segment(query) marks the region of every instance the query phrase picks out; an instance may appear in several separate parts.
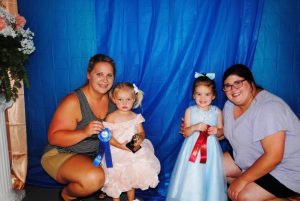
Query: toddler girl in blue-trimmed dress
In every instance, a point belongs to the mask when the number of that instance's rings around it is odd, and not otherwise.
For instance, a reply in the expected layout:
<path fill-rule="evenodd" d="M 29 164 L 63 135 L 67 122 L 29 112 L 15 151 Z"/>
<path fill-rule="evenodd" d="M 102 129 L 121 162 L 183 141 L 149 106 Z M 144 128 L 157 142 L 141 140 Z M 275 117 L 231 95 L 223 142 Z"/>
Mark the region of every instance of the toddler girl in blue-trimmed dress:
<path fill-rule="evenodd" d="M 195 101 L 196 105 L 188 107 L 185 112 L 184 122 L 185 126 L 183 134 L 185 138 L 173 170 L 169 186 L 166 201 L 227 201 L 227 187 L 223 167 L 223 154 L 217 137 L 223 136 L 222 115 L 221 110 L 217 107 L 210 104 L 214 99 L 216 94 L 214 78 L 214 73 L 205 74 L 195 73 L 195 80 L 193 86 L 193 98 Z"/>

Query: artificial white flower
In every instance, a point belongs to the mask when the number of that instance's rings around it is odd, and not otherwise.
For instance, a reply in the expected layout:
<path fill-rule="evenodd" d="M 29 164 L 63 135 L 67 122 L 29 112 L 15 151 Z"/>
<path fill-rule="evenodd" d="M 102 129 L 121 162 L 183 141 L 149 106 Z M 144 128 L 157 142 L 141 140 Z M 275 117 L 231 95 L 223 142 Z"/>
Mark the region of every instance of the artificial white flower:
<path fill-rule="evenodd" d="M 25 86 L 29 86 L 25 66 L 26 61 L 28 60 L 28 56 L 35 51 L 35 48 L 33 40 L 34 33 L 28 28 L 24 30 L 24 26 L 26 22 L 25 18 L 21 16 L 13 16 L 0 5 L 0 94 L 4 94 L 7 101 L 12 99 L 14 100 L 18 97 L 17 92 L 21 85 L 22 81 L 24 81 Z"/>

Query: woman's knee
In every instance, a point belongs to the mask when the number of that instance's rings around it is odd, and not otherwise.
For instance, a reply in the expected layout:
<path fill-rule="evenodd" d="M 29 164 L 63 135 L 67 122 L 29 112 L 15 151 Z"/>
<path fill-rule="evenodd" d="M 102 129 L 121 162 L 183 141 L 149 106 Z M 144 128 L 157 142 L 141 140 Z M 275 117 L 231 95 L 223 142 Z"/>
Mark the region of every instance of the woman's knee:
<path fill-rule="evenodd" d="M 103 169 L 100 167 L 99 167 L 88 171 L 87 174 L 84 175 L 83 174 L 80 182 L 82 186 L 86 189 L 91 189 L 89 190 L 95 191 L 103 187 L 105 179 L 105 175 Z"/>
<path fill-rule="evenodd" d="M 250 183 L 238 194 L 237 201 L 249 201 L 258 200 L 256 201 L 262 200 L 266 200 L 262 198 L 265 197 L 263 191 L 262 193 L 261 189 L 257 188 L 256 184 L 252 183 Z"/>
<path fill-rule="evenodd" d="M 277 198 L 276 197 L 267 191 L 256 184 L 252 182 L 253 183 L 248 184 L 238 195 L 237 201 L 251 201 L 255 200 L 259 201 L 266 200 L 271 200 L 275 198 Z"/>
<path fill-rule="evenodd" d="M 227 152 L 222 155 L 224 156 L 223 159 L 225 175 L 226 177 L 230 177 L 235 178 L 241 175 L 241 173 L 242 173 L 240 168 L 236 165 L 233 159 L 229 153 Z"/>
<path fill-rule="evenodd" d="M 238 196 L 237 201 L 252 201 L 253 199 L 253 195 L 250 195 L 252 194 L 248 191 L 244 191 L 246 190 L 242 191 L 238 194 Z"/>

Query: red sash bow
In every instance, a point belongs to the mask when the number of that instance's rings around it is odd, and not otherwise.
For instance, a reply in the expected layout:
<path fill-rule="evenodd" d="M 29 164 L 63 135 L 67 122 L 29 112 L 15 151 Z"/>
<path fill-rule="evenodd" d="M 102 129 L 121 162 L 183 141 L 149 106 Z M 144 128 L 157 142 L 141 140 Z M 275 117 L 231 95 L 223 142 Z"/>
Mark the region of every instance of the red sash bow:
<path fill-rule="evenodd" d="M 207 157 L 207 139 L 209 135 L 208 134 L 207 130 L 205 131 L 200 131 L 200 133 L 196 142 L 193 148 L 192 152 L 190 156 L 189 161 L 194 162 L 196 160 L 199 150 L 201 155 L 200 158 L 200 163 L 206 163 Z M 210 127 L 208 124 L 207 129 Z"/>

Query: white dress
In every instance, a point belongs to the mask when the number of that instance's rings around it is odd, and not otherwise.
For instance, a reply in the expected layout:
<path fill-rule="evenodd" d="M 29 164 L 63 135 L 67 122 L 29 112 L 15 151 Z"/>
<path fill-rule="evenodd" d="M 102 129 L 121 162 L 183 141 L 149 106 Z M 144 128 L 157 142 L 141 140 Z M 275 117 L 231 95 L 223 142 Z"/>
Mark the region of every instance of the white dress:
<path fill-rule="evenodd" d="M 169 201 L 227 201 L 227 188 L 224 174 L 222 152 L 218 139 L 214 135 L 210 135 L 207 139 L 207 159 L 206 163 L 200 163 L 200 151 L 198 154 L 195 162 L 190 162 L 189 159 L 194 146 L 199 136 L 199 132 L 195 132 L 189 137 L 184 140 L 174 168 L 172 174 L 169 186 L 168 193 L 166 200 Z M 218 121 L 218 112 L 217 107 L 213 106 L 207 111 L 202 110 L 196 106 L 191 106 L 191 125 L 201 122 L 210 125 L 217 125 Z"/>
<path fill-rule="evenodd" d="M 144 139 L 141 145 L 142 148 L 135 153 L 117 148 L 111 145 L 111 150 L 113 166 L 112 168 L 107 168 L 105 163 L 105 159 L 103 159 L 103 166 L 105 173 L 105 183 L 102 189 L 107 195 L 114 198 L 118 198 L 122 192 L 130 191 L 132 188 L 137 189 L 145 190 L 151 187 L 153 188 L 157 186 L 159 182 L 158 175 L 160 171 L 160 162 L 154 154 L 154 149 L 151 142 L 147 139 Z M 145 121 L 141 114 L 138 114 L 135 118 L 129 121 L 118 123 L 112 123 L 104 122 L 104 126 L 108 128 L 112 131 L 114 138 L 121 143 L 125 141 L 130 141 L 132 137 L 136 132 L 136 125 L 141 123 Z"/>

